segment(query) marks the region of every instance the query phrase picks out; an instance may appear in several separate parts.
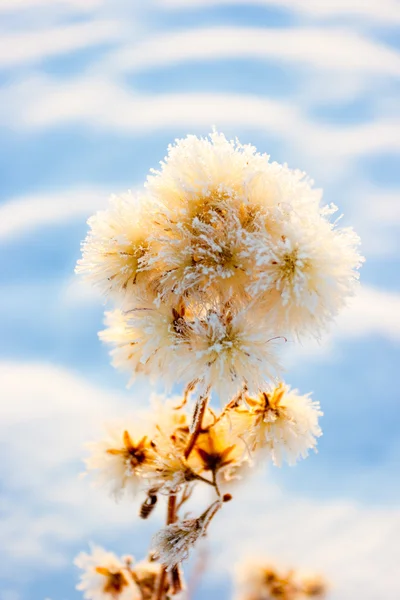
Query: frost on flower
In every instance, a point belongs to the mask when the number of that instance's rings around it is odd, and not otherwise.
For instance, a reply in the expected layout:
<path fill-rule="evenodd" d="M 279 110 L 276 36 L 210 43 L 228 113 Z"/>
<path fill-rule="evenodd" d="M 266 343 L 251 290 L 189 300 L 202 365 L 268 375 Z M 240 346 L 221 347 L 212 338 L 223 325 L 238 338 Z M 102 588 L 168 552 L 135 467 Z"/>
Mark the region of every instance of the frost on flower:
<path fill-rule="evenodd" d="M 84 598 L 91 600 L 142 600 L 141 592 L 134 580 L 130 568 L 131 558 L 124 562 L 111 552 L 107 552 L 102 547 L 92 545 L 90 554 L 84 553 L 80 553 L 76 558 L 74 562 L 77 567 L 83 570 L 80 583 L 77 585 L 77 589 L 84 592 Z"/>
<path fill-rule="evenodd" d="M 280 369 L 277 350 L 289 338 L 300 339 L 306 335 L 318 337 L 354 292 L 363 258 L 358 253 L 359 237 L 349 228 L 340 228 L 332 216 L 337 208 L 321 206 L 322 194 L 302 172 L 270 161 L 268 156 L 257 153 L 254 147 L 229 140 L 215 131 L 207 138 L 187 137 L 170 146 L 159 170 L 151 172 L 142 195 L 129 193 L 111 198 L 110 208 L 92 217 L 76 270 L 93 281 L 116 306 L 106 314 L 106 328 L 99 335 L 111 348 L 114 366 L 129 373 L 130 383 L 141 375 L 170 389 L 179 384 L 186 387 L 182 398 L 172 402 L 160 396 L 153 405 L 145 428 L 134 422 L 112 427 L 106 439 L 92 445 L 86 468 L 95 471 L 114 496 L 141 491 L 146 493 L 139 515 L 147 519 L 163 493 L 168 496 L 167 526 L 155 536 L 155 556 L 172 573 L 168 578 L 160 564 L 145 561 L 136 567 L 95 546 L 91 555 L 81 554 L 76 563 L 85 569 L 80 586 L 89 600 L 136 599 L 138 593 L 145 600 L 181 589 L 178 566 L 207 528 L 214 515 L 232 496 L 219 488 L 244 475 L 253 463 L 268 457 L 278 466 L 284 461 L 292 464 L 316 447 L 321 413 L 319 403 L 283 384 L 275 385 Z M 323 581 L 261 565 L 253 570 L 245 600 L 321 598 L 325 589 Z M 179 512 L 198 482 L 213 488 L 217 500 L 198 518 L 179 520 Z M 212 394 L 218 395 L 223 407 L 218 415 L 210 408 Z M 186 406 L 196 407 L 190 417 Z"/>
<path fill-rule="evenodd" d="M 153 541 L 155 554 L 163 565 L 169 570 L 173 569 L 177 565 L 188 558 L 190 551 L 198 539 L 205 534 L 207 528 L 211 520 L 215 514 L 221 507 L 221 503 L 219 500 L 212 504 L 198 519 L 187 519 L 168 525 L 154 536 Z"/>
<path fill-rule="evenodd" d="M 279 236 L 266 234 L 263 240 L 258 239 L 257 268 L 260 274 L 250 287 L 253 293 L 260 293 L 266 304 L 266 308 L 280 330 L 289 333 L 318 335 L 345 304 L 347 299 L 353 295 L 358 279 L 358 269 L 362 260 L 356 250 L 359 243 L 359 237 L 349 228 L 339 229 L 332 225 L 321 215 L 300 215 L 293 211 L 282 216 Z"/>
<path fill-rule="evenodd" d="M 197 215 L 188 224 L 173 220 L 161 233 L 154 232 L 151 238 L 155 252 L 144 257 L 143 264 L 153 278 L 153 287 L 165 302 L 173 293 L 178 296 L 190 293 L 199 298 L 204 298 L 206 292 L 219 291 L 227 300 L 234 294 L 247 295 L 246 289 L 252 281 L 253 268 L 251 246 L 257 238 L 254 233 L 261 225 L 255 216 L 245 229 L 242 223 L 243 209 L 232 204 L 223 198 L 220 203 Z"/>
<path fill-rule="evenodd" d="M 76 272 L 82 274 L 94 283 L 104 295 L 121 296 L 129 295 L 134 288 L 135 284 L 143 278 L 139 273 L 140 260 L 146 251 L 155 208 L 144 196 L 135 195 L 131 191 L 121 195 L 115 195 L 111 197 L 109 209 L 97 213 L 88 220 L 90 230 L 82 246 L 82 258 L 78 261 Z"/>
<path fill-rule="evenodd" d="M 140 307 L 127 312 L 115 311 L 107 315 L 108 328 L 101 333 L 101 339 L 114 345 L 112 353 L 114 365 L 131 373 L 133 379 L 138 374 L 145 373 L 153 382 L 162 378 L 169 388 L 174 383 L 190 384 L 200 382 L 200 394 L 211 388 L 224 400 L 235 393 L 245 384 L 254 392 L 265 385 L 265 379 L 274 375 L 279 369 L 277 347 L 282 344 L 284 338 L 277 339 L 269 329 L 263 326 L 264 314 L 253 307 L 241 308 L 215 302 L 208 308 L 201 304 L 187 307 L 181 302 L 176 308 L 164 304 L 159 310 L 154 307 Z"/>
<path fill-rule="evenodd" d="M 272 461 L 280 467 L 284 459 L 292 466 L 300 457 L 305 458 L 308 454 L 308 450 L 316 448 L 317 439 L 322 433 L 317 419 L 322 415 L 319 403 L 311 400 L 308 395 L 302 396 L 287 386 L 281 384 L 269 392 L 262 392 L 256 397 L 246 397 L 247 408 L 244 404 L 236 410 L 232 417 L 234 424 L 242 438 L 246 443 L 251 451 L 266 450 L 271 453 Z"/>
<path fill-rule="evenodd" d="M 125 311 L 117 310 L 106 313 L 106 321 L 107 328 L 98 335 L 102 341 L 112 344 L 114 348 L 111 353 L 114 366 L 130 373 L 132 382 L 139 374 L 148 376 L 152 382 L 163 376 L 169 387 L 178 379 L 182 366 L 182 359 L 187 355 L 187 339 L 186 326 L 181 304 L 175 306 L 163 305 L 157 308 L 153 303 L 152 298 L 147 295 L 141 295 L 136 297 L 136 303 L 134 307 Z"/>
<path fill-rule="evenodd" d="M 132 380 L 140 373 L 154 381 L 162 380 L 166 385 L 200 383 L 202 395 L 212 388 L 222 399 L 235 394 L 244 383 L 252 394 L 264 388 L 264 380 L 273 378 L 278 365 L 274 340 L 288 336 L 319 335 L 340 310 L 354 290 L 362 260 L 357 251 L 359 240 L 353 231 L 330 222 L 334 208 L 320 206 L 321 193 L 303 173 L 271 161 L 251 146 L 229 141 L 220 133 L 214 132 L 207 138 L 187 137 L 170 146 L 160 169 L 148 177 L 144 194 L 113 197 L 109 210 L 96 214 L 89 222 L 91 227 L 77 269 L 89 277 L 116 301 L 118 309 L 107 316 L 107 328 L 100 337 L 113 345 L 113 365 L 129 372 Z"/>
<path fill-rule="evenodd" d="M 88 471 L 96 471 L 98 482 L 105 486 L 116 499 L 120 498 L 124 492 L 134 495 L 138 492 L 140 488 L 144 488 L 143 473 L 148 464 L 152 459 L 154 452 L 151 437 L 138 426 L 130 426 L 125 423 L 115 426 L 110 426 L 106 438 L 100 441 L 88 444 L 90 455 L 85 462 Z"/>
<path fill-rule="evenodd" d="M 189 341 L 193 354 L 186 367 L 185 373 L 189 381 L 197 377 L 202 383 L 204 390 L 212 387 L 222 400 L 226 400 L 231 396 L 237 393 L 245 384 L 252 390 L 257 390 L 265 384 L 265 379 L 273 377 L 280 367 L 277 356 L 277 349 L 283 340 L 276 340 L 273 334 L 263 322 L 263 315 L 252 306 L 238 310 L 231 306 L 226 306 L 221 310 L 209 309 L 204 317 L 195 320 L 191 327 Z"/>

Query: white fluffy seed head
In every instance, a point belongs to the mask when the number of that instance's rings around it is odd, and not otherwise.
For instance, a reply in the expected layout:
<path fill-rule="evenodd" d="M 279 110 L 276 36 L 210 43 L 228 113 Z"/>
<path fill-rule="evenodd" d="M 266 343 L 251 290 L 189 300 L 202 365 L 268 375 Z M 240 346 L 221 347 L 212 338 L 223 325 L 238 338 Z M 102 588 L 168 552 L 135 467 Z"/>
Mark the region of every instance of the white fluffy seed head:
<path fill-rule="evenodd" d="M 111 353 L 114 365 L 131 373 L 131 381 L 139 374 L 145 374 L 151 381 L 162 380 L 169 388 L 175 383 L 189 384 L 194 381 L 200 382 L 199 393 L 204 394 L 211 388 L 225 401 L 245 384 L 253 393 L 265 385 L 265 378 L 274 377 L 279 369 L 277 351 L 285 339 L 275 335 L 264 323 L 265 316 L 250 304 L 246 309 L 214 301 L 210 309 L 199 303 L 186 309 L 182 303 L 176 308 L 168 304 L 140 306 L 125 312 L 117 310 L 106 314 L 107 329 L 100 333 L 101 340 L 112 344 L 114 348 Z"/>
<path fill-rule="evenodd" d="M 202 384 L 204 390 L 211 388 L 218 394 L 221 400 L 226 401 L 245 385 L 253 390 L 257 390 L 264 385 L 265 378 L 274 376 L 279 369 L 279 363 L 277 357 L 277 346 L 283 341 L 275 339 L 272 333 L 262 325 L 262 317 L 250 308 L 236 311 L 229 309 L 218 311 L 212 310 L 208 311 L 204 318 L 194 320 L 189 337 L 194 358 L 188 363 L 186 370 L 189 380 L 195 378 L 196 373 Z"/>
<path fill-rule="evenodd" d="M 108 328 L 100 337 L 113 344 L 114 366 L 128 370 L 132 380 L 140 373 L 154 381 L 161 378 L 168 386 L 200 380 L 204 390 L 213 387 L 222 398 L 235 393 L 244 383 L 255 392 L 273 375 L 277 366 L 276 346 L 270 339 L 288 337 L 319 336 L 354 292 L 362 260 L 357 251 L 359 239 L 350 229 L 340 228 L 330 220 L 335 208 L 320 206 L 321 193 L 303 173 L 269 161 L 269 156 L 258 154 L 254 147 L 227 140 L 222 134 L 214 132 L 207 138 L 189 136 L 169 147 L 167 156 L 160 169 L 148 177 L 145 194 L 139 197 L 132 194 L 113 199 L 109 210 L 96 215 L 90 222 L 91 228 L 77 270 L 87 275 L 123 309 L 107 315 Z"/>
<path fill-rule="evenodd" d="M 82 246 L 82 258 L 77 262 L 76 272 L 83 275 L 101 290 L 103 294 L 121 300 L 133 291 L 137 282 L 141 281 L 144 277 L 139 272 L 140 260 L 148 249 L 148 240 L 156 211 L 156 207 L 147 197 L 130 192 L 112 196 L 110 200 L 110 205 L 108 209 L 97 213 L 88 220 L 90 230 Z"/>
<path fill-rule="evenodd" d="M 277 387 L 266 392 L 262 392 L 256 398 L 246 397 L 246 404 L 239 407 L 232 416 L 234 426 L 245 441 L 250 450 L 257 456 L 258 451 L 262 457 L 266 454 L 271 458 L 275 465 L 281 466 L 284 461 L 293 466 L 300 459 L 308 456 L 309 450 L 316 449 L 317 440 L 322 434 L 318 421 L 322 414 L 319 403 L 311 400 L 309 395 L 299 395 L 297 390 L 291 390 L 289 386 L 280 383 Z"/>
<path fill-rule="evenodd" d="M 162 378 L 169 388 L 177 381 L 177 376 L 181 370 L 181 360 L 186 355 L 187 339 L 183 320 L 180 315 L 180 309 L 178 305 L 165 305 L 155 306 L 152 296 L 141 293 L 136 295 L 133 308 L 122 311 L 118 309 L 107 313 L 105 322 L 108 327 L 98 335 L 103 342 L 112 344 L 114 348 L 111 353 L 114 366 L 130 373 L 132 382 L 140 375 L 146 375 L 152 382 Z M 178 367 L 178 373 L 173 370 Z"/>
<path fill-rule="evenodd" d="M 142 261 L 143 269 L 149 277 L 153 278 L 152 285 L 161 300 L 168 300 L 174 293 L 177 297 L 191 295 L 200 299 L 206 297 L 207 292 L 222 294 L 227 300 L 231 295 L 246 294 L 246 289 L 252 281 L 253 266 L 251 249 L 254 233 L 260 226 L 261 218 L 256 216 L 250 222 L 242 205 L 238 206 L 226 200 L 221 200 L 217 206 L 208 209 L 206 213 L 200 213 L 186 222 L 168 220 L 168 215 L 164 215 L 162 232 L 156 229 L 150 239 L 154 252 L 145 254 Z M 242 221 L 247 221 L 245 227 Z"/>
<path fill-rule="evenodd" d="M 311 334 L 318 337 L 345 304 L 348 298 L 354 294 L 358 280 L 358 269 L 363 261 L 357 252 L 359 237 L 349 228 L 339 229 L 321 216 L 308 218 L 292 213 L 281 224 L 279 236 L 267 234 L 262 241 L 258 240 L 257 264 L 258 276 L 248 289 L 255 294 L 260 294 L 266 304 L 266 309 L 281 331 L 298 335 Z"/>

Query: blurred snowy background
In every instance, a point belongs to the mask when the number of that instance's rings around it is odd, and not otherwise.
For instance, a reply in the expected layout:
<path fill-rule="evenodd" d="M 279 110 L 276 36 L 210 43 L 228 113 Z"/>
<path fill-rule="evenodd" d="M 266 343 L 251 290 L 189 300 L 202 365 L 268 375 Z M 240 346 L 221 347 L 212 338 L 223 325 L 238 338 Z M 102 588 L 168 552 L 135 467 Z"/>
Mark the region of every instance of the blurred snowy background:
<path fill-rule="evenodd" d="M 333 584 L 332 600 L 395 600 L 400 598 L 399 560 L 400 556 L 400 419 L 398 381 L 400 326 L 399 258 L 400 188 L 400 3 L 396 0 L 174 0 L 0 0 L 0 287 L 0 446 L 1 450 L 0 541 L 0 600 L 71 600 L 79 598 L 72 558 L 91 540 L 117 552 L 143 556 L 150 535 L 160 523 L 136 521 L 136 507 L 124 502 L 118 506 L 79 477 L 84 442 L 100 435 L 102 421 L 147 402 L 148 390 L 142 385 L 126 391 L 126 377 L 115 372 L 96 335 L 102 324 L 102 300 L 74 279 L 73 270 L 86 229 L 85 218 L 106 203 L 108 194 L 141 185 L 148 171 L 164 157 L 169 142 L 188 133 L 207 134 L 214 125 L 228 136 L 252 143 L 275 160 L 306 170 L 325 191 L 325 202 L 335 202 L 344 213 L 343 224 L 353 224 L 361 237 L 366 258 L 360 292 L 323 344 L 288 351 L 287 381 L 304 392 L 312 390 L 325 412 L 319 452 L 294 468 L 271 469 L 240 493 L 211 528 L 210 570 L 196 597 L 230 599 L 229 568 L 249 551 L 275 558 L 283 564 L 321 570 Z"/>

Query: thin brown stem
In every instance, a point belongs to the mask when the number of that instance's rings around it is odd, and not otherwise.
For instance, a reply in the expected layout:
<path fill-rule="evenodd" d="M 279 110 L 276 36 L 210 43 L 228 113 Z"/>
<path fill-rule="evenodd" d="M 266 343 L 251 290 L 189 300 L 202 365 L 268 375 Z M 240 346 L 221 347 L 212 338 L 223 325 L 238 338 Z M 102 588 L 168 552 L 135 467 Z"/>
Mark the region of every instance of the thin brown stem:
<path fill-rule="evenodd" d="M 221 495 L 217 480 L 217 471 L 215 468 L 212 472 L 212 482 L 215 488 L 217 494 L 220 499 L 221 497 Z"/>
<path fill-rule="evenodd" d="M 170 578 L 172 594 L 174 595 L 178 593 L 182 590 L 182 585 L 181 574 L 180 570 L 179 565 L 171 570 Z M 171 524 L 175 522 L 177 517 L 177 507 L 178 507 L 176 494 L 170 494 L 168 502 L 167 525 Z"/>
<path fill-rule="evenodd" d="M 174 523 L 176 519 L 176 514 L 177 498 L 176 494 L 170 494 L 168 499 L 167 520 L 167 525 Z"/>
<path fill-rule="evenodd" d="M 195 445 L 197 439 L 202 429 L 202 423 L 205 412 L 207 407 L 208 399 L 208 394 L 199 399 L 198 403 L 199 402 L 194 415 L 195 423 L 194 428 L 189 438 L 187 446 L 185 450 L 185 458 L 188 459 Z"/>
<path fill-rule="evenodd" d="M 163 565 L 158 580 L 153 596 L 153 600 L 164 600 L 165 596 L 166 585 L 167 579 L 167 574 L 166 569 Z M 176 519 L 177 499 L 176 494 L 170 494 L 168 501 L 167 513 L 166 524 L 168 525 L 174 523 Z M 178 572 L 179 580 L 181 575 Z"/>
<path fill-rule="evenodd" d="M 182 506 L 191 496 L 194 488 L 190 484 L 186 484 L 182 493 L 181 498 L 177 505 L 177 513 Z"/>
<path fill-rule="evenodd" d="M 171 587 L 172 595 L 173 595 L 177 594 L 182 591 L 182 580 L 181 569 L 179 565 L 176 565 L 171 571 L 170 577 L 171 583 Z"/>
<path fill-rule="evenodd" d="M 196 380 L 195 380 L 190 383 L 189 383 L 185 389 L 182 402 L 178 405 L 174 407 L 175 410 L 179 410 L 183 408 L 187 403 L 191 392 L 193 391 L 196 386 L 198 381 Z"/>
<path fill-rule="evenodd" d="M 194 419 L 194 428 L 190 436 L 185 452 L 185 458 L 188 459 L 195 445 L 197 439 L 202 429 L 203 418 L 206 410 L 209 396 L 208 393 L 199 399 L 195 412 Z M 180 569 L 179 565 L 172 569 L 170 578 L 171 582 L 172 594 L 178 594 L 182 589 L 182 583 Z M 159 580 L 152 600 L 164 600 L 165 587 L 167 575 L 165 567 L 162 567 Z M 167 521 L 167 525 L 175 522 L 178 505 L 176 494 L 171 494 L 168 500 Z M 215 486 L 214 482 L 203 479 L 208 483 Z"/>
<path fill-rule="evenodd" d="M 153 600 L 164 600 L 165 589 L 166 587 L 167 573 L 165 567 L 163 566 L 160 573 L 155 589 L 153 596 Z"/>

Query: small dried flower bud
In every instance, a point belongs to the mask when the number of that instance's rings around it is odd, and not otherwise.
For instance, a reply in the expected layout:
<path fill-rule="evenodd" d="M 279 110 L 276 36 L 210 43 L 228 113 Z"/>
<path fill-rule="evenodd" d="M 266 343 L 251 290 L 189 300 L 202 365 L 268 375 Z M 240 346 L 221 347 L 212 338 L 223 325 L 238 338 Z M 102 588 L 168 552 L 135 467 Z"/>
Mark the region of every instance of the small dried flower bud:
<path fill-rule="evenodd" d="M 150 515 L 153 510 L 154 509 L 158 499 L 157 495 L 149 493 L 149 494 L 143 503 L 142 503 L 139 514 L 142 519 L 147 519 Z"/>
<path fill-rule="evenodd" d="M 228 502 L 232 500 L 232 495 L 229 493 L 227 493 L 223 495 L 222 500 L 224 503 Z"/>
<path fill-rule="evenodd" d="M 213 517 L 220 508 L 222 503 L 218 500 L 211 505 L 198 519 L 189 519 L 171 524 L 158 532 L 153 539 L 156 554 L 163 565 L 170 571 L 188 557 L 191 549 L 199 538 L 204 535 L 209 524 Z"/>

